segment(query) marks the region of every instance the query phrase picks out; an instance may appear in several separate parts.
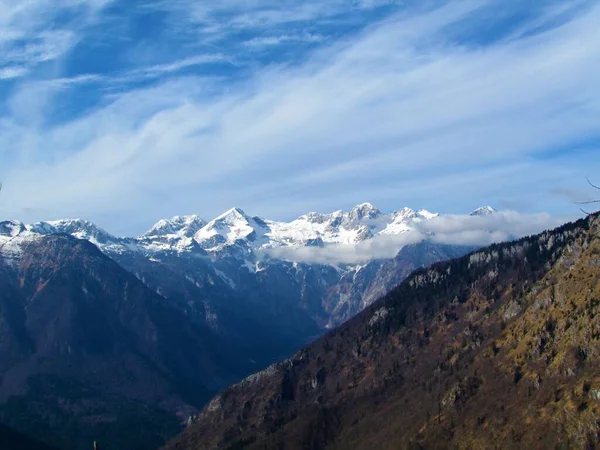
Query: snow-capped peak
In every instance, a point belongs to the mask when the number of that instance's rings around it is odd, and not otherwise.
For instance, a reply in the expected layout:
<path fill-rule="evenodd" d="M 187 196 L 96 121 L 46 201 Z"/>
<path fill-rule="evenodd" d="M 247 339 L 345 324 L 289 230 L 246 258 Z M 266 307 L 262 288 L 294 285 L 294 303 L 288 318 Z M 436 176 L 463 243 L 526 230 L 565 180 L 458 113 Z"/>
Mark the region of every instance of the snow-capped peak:
<path fill-rule="evenodd" d="M 416 222 L 433 218 L 438 216 L 423 209 L 417 212 L 409 208 L 404 208 L 389 214 L 383 213 L 370 203 L 364 203 L 354 207 L 349 213 L 339 210 L 328 214 L 308 213 L 291 222 L 282 222 L 266 221 L 269 229 L 265 236 L 268 240 L 261 244 L 268 247 L 325 245 L 330 244 L 355 244 L 369 239 L 378 234 L 390 235 L 403 233 L 413 229 Z"/>
<path fill-rule="evenodd" d="M 211 221 L 203 227 L 194 235 L 194 239 L 205 249 L 215 249 L 224 245 L 231 244 L 241 239 L 250 241 L 254 241 L 259 237 L 263 236 L 267 230 L 265 228 L 265 224 L 262 220 L 258 221 L 250 217 L 240 208 L 234 207 L 219 216 Z"/>
<path fill-rule="evenodd" d="M 26 228 L 23 223 L 16 221 L 4 221 L 0 223 L 0 236 L 10 237 L 14 237 L 26 230 Z"/>
<path fill-rule="evenodd" d="M 484 216 L 493 214 L 497 212 L 497 210 L 490 206 L 484 206 L 476 209 L 472 212 L 469 214 L 472 216 Z"/>
<path fill-rule="evenodd" d="M 85 239 L 97 245 L 102 244 L 109 244 L 118 240 L 118 239 L 88 220 L 80 219 L 65 219 L 53 221 L 43 222 L 33 225 L 30 231 L 45 234 L 56 232 L 69 234 L 79 239 Z M 45 233 L 41 230 L 47 230 Z"/>
<path fill-rule="evenodd" d="M 391 216 L 394 222 L 404 222 L 404 221 L 416 218 L 416 213 L 413 209 L 406 207 L 402 208 L 402 209 L 395 211 L 391 214 Z"/>
<path fill-rule="evenodd" d="M 182 237 L 191 237 L 207 224 L 206 222 L 196 215 L 188 215 L 186 216 L 175 216 L 170 219 L 163 219 L 158 222 L 143 235 L 145 237 L 176 235 Z"/>
<path fill-rule="evenodd" d="M 55 233 L 64 233 L 92 242 L 108 254 L 119 254 L 134 252 L 153 255 L 163 251 L 181 253 L 197 253 L 201 248 L 218 258 L 222 255 L 249 255 L 252 251 L 281 247 L 323 246 L 330 244 L 341 244 L 352 245 L 372 238 L 377 235 L 394 235 L 412 231 L 419 222 L 439 216 L 424 209 L 416 211 L 409 208 L 403 208 L 390 214 L 383 213 L 370 203 L 362 203 L 348 211 L 338 210 L 327 214 L 319 213 L 309 213 L 289 222 L 274 221 L 248 216 L 242 209 L 234 207 L 207 223 L 195 215 L 179 216 L 159 221 L 143 235 L 137 238 L 116 238 L 87 220 L 75 219 L 41 222 L 31 225 L 4 222 L 0 227 L 0 234 L 7 239 L 16 233 L 44 235 Z"/>
<path fill-rule="evenodd" d="M 208 224 L 219 223 L 234 224 L 238 223 L 242 221 L 248 222 L 251 220 L 249 216 L 247 216 L 245 212 L 241 209 L 237 207 L 234 207 L 219 216 Z"/>
<path fill-rule="evenodd" d="M 373 205 L 371 203 L 365 202 L 354 207 L 351 211 L 349 215 L 352 220 L 359 221 L 366 218 L 369 219 L 373 219 L 381 215 L 381 211 L 380 211 Z"/>
<path fill-rule="evenodd" d="M 27 225 L 26 226 L 27 231 L 38 234 L 43 234 L 43 235 L 55 233 L 59 232 L 54 226 L 47 222 L 38 222 L 33 224 Z"/>
<path fill-rule="evenodd" d="M 300 220 L 313 223 L 322 223 L 327 219 L 328 215 L 315 212 L 311 212 L 301 216 L 296 220 L 300 221 Z"/>
<path fill-rule="evenodd" d="M 419 218 L 426 220 L 428 220 L 439 216 L 439 214 L 437 213 L 431 213 L 430 211 L 423 209 L 419 209 L 416 213 Z"/>

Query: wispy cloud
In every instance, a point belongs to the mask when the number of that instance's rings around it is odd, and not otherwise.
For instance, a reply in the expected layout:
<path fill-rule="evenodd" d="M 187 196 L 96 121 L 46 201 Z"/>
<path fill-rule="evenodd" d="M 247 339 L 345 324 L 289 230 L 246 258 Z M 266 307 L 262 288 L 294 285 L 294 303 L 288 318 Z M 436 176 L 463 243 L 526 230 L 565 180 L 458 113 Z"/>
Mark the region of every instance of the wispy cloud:
<path fill-rule="evenodd" d="M 320 34 L 305 33 L 303 34 L 293 35 L 287 34 L 271 36 L 256 37 L 243 42 L 243 46 L 254 49 L 259 48 L 276 46 L 285 43 L 312 43 L 312 44 L 321 42 L 327 38 Z"/>
<path fill-rule="evenodd" d="M 153 65 L 128 71 L 116 77 L 115 82 L 129 81 L 129 82 L 141 79 L 157 78 L 163 75 L 178 72 L 191 67 L 217 63 L 222 63 L 235 64 L 232 58 L 219 53 L 213 54 L 205 54 L 190 56 L 182 59 L 169 62 L 169 63 Z"/>
<path fill-rule="evenodd" d="M 25 68 L 20 66 L 7 66 L 9 67 L 0 68 L 0 79 L 11 79 L 20 77 L 26 74 L 29 71 Z"/>
<path fill-rule="evenodd" d="M 61 87 L 66 87 L 74 85 L 90 83 L 99 82 L 105 78 L 98 74 L 84 74 L 79 76 L 57 78 L 48 80 L 48 84 Z"/>
<path fill-rule="evenodd" d="M 147 7 L 169 12 L 177 15 L 178 19 L 185 19 L 188 23 L 208 27 L 220 25 L 234 26 L 241 28 L 261 27 L 326 19 L 341 15 L 351 10 L 367 10 L 402 3 L 397 1 L 389 0 L 354 1 L 344 0 L 332 0 L 328 2 L 320 2 L 316 0 L 299 1 L 287 0 L 271 0 L 253 1 L 235 0 L 209 1 L 200 3 L 188 2 L 184 0 L 157 0 L 146 3 Z"/>
<path fill-rule="evenodd" d="M 404 3 L 396 0 L 370 0 L 365 1 L 345 0 L 332 0 L 325 2 L 314 0 L 282 0 L 278 1 L 270 0 L 251 1 L 235 0 L 196 2 L 189 2 L 185 0 L 152 0 L 144 4 L 146 8 L 166 13 L 177 33 L 187 32 L 203 41 L 219 45 L 224 42 L 231 43 L 238 35 L 245 47 L 257 48 L 258 44 L 274 46 L 288 42 L 293 38 L 304 43 L 311 42 L 308 37 L 312 35 L 315 40 L 321 33 L 314 31 L 318 28 L 334 29 L 338 26 L 344 26 L 370 23 L 379 11 L 388 10 L 399 7 Z M 254 34 L 250 39 L 244 38 L 248 34 Z"/>
<path fill-rule="evenodd" d="M 438 210 L 468 210 L 481 204 L 512 200 L 519 206 L 562 213 L 571 211 L 569 201 L 559 208 L 553 190 L 576 188 L 586 174 L 600 170 L 599 148 L 600 80 L 600 6 L 589 0 L 558 15 L 551 7 L 558 2 L 543 2 L 548 8 L 530 7 L 517 29 L 488 26 L 498 8 L 508 8 L 504 2 L 469 1 L 440 3 L 434 8 L 402 9 L 356 33 L 322 41 L 302 62 L 253 60 L 225 84 L 218 81 L 222 70 L 193 72 L 177 77 L 180 69 L 206 60 L 193 54 L 139 70 L 139 75 L 152 74 L 153 83 L 129 86 L 100 100 L 83 114 L 50 126 L 28 120 L 32 116 L 53 117 L 60 102 L 46 102 L 42 109 L 31 99 L 17 114 L 9 112 L 0 119 L 0 149 L 5 165 L 0 170 L 6 181 L 3 210 L 28 222 L 49 217 L 22 216 L 22 204 L 35 209 L 52 205 L 59 215 L 89 217 L 118 232 L 135 234 L 159 217 L 195 211 L 208 218 L 235 204 L 251 212 L 284 219 L 307 211 L 343 208 L 367 199 L 389 210 L 406 204 Z M 186 11 L 188 23 L 219 27 L 234 22 L 245 28 L 294 20 L 335 17 L 348 2 L 283 3 L 275 13 L 276 2 L 243 2 L 230 0 L 222 5 L 171 1 L 171 6 Z M 266 35 L 257 31 L 235 41 L 235 46 Z M 249 4 L 233 16 L 236 6 Z"/>
<path fill-rule="evenodd" d="M 75 85 L 103 83 L 103 87 L 120 86 L 126 84 L 130 84 L 146 80 L 158 79 L 162 76 L 183 71 L 188 68 L 207 64 L 222 63 L 235 64 L 232 59 L 220 54 L 206 54 L 200 55 L 192 56 L 164 64 L 153 65 L 109 74 L 101 74 L 97 73 L 76 75 L 71 77 L 52 78 L 39 83 L 57 87 L 67 87 Z M 20 76 L 22 68 L 15 68 L 16 73 L 14 77 Z M 6 78 L 13 76 L 11 71 L 7 69 Z M 2 72 L 0 72 L 0 78 L 2 78 Z"/>
<path fill-rule="evenodd" d="M 41 63 L 52 61 L 60 57 L 70 50 L 78 42 L 78 32 L 93 20 L 96 14 L 113 0 L 59 0 L 51 2 L 44 0 L 9 0 L 0 3 L 0 52 L 2 56 L 0 63 L 0 70 L 9 70 L 11 66 L 18 65 L 23 70 L 11 72 L 17 77 L 25 75 L 29 72 L 26 67 L 32 68 Z"/>

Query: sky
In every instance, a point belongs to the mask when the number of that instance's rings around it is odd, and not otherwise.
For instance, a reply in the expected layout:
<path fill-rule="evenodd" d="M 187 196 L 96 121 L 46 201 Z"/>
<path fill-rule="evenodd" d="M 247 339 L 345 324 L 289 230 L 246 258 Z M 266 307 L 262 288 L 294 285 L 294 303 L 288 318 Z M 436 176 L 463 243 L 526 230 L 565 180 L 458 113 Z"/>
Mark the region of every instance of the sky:
<path fill-rule="evenodd" d="M 512 0 L 203 0 L 0 0 L 0 180 L 0 216 L 25 222 L 78 217 L 89 219 L 117 235 L 139 235 L 160 218 L 195 213 L 208 220 L 236 205 L 248 213 L 276 220 L 290 220 L 309 211 L 329 212 L 367 201 L 388 212 L 406 206 L 444 213 L 464 214 L 483 204 L 524 214 L 548 213 L 554 217 L 574 218 L 582 214 L 573 202 L 591 200 L 595 194 L 584 178 L 600 183 L 600 5 L 596 0 L 542 0 L 531 2 Z"/>

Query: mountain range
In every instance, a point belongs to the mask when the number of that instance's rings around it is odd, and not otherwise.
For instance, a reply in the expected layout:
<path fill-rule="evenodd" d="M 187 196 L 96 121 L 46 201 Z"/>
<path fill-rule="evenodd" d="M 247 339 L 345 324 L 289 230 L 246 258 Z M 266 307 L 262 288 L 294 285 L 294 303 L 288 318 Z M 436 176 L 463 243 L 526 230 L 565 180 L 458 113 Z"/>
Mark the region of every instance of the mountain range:
<path fill-rule="evenodd" d="M 196 216 L 179 216 L 159 221 L 141 236 L 130 238 L 116 237 L 87 220 L 75 219 L 40 222 L 28 225 L 17 222 L 4 222 L 0 231 L 0 245 L 5 259 L 19 254 L 19 243 L 35 236 L 62 233 L 90 242 L 161 294 L 169 295 L 174 269 L 184 278 L 179 284 L 191 283 L 198 289 L 211 291 L 207 297 L 240 294 L 247 298 L 248 291 L 256 292 L 263 279 L 273 277 L 269 274 L 274 266 L 292 275 L 296 279 L 306 276 L 307 268 L 317 268 L 319 283 L 328 287 L 340 280 L 363 269 L 374 261 L 368 260 L 361 263 L 303 263 L 292 258 L 279 257 L 273 250 L 360 244 L 380 236 L 400 235 L 413 231 L 419 223 L 440 216 L 425 210 L 416 211 L 405 207 L 386 215 L 369 203 L 364 203 L 347 212 L 337 211 L 329 214 L 309 213 L 289 222 L 279 222 L 246 215 L 240 208 L 234 208 L 208 222 Z M 222 316 L 215 309 L 218 302 L 206 302 L 194 313 L 204 315 L 204 320 L 218 328 Z M 338 318 L 326 311 L 338 311 L 340 305 L 327 305 L 323 310 L 312 312 L 320 321 L 333 326 L 340 323 L 346 316 Z M 487 215 L 496 212 L 492 207 L 482 207 L 474 211 L 471 215 Z M 314 303 L 313 299 L 304 298 L 301 303 Z M 163 272 L 162 276 L 156 272 L 157 265 Z M 178 299 L 184 307 L 185 299 Z"/>
<path fill-rule="evenodd" d="M 600 366 L 598 357 L 600 344 L 600 212 L 586 218 L 537 235 L 480 249 L 455 259 L 415 270 L 405 281 L 351 319 L 287 358 L 241 381 L 214 397 L 189 427 L 164 450 L 237 449 L 339 449 L 534 448 L 538 449 L 597 448 L 600 444 Z"/>
<path fill-rule="evenodd" d="M 287 356 L 365 308 L 419 267 L 466 254 L 472 247 L 442 245 L 429 240 L 403 246 L 394 258 L 366 261 L 361 264 L 327 264 L 286 260 L 271 254 L 270 250 L 321 247 L 332 245 L 358 245 L 378 236 L 402 234 L 439 215 L 405 208 L 386 215 L 367 203 L 348 211 L 325 214 L 310 213 L 288 223 L 250 217 L 237 207 L 207 223 L 196 216 L 180 216 L 158 222 L 140 237 L 118 238 L 88 221 L 78 219 L 43 222 L 27 225 L 12 221 L 0 223 L 0 377 L 0 422 L 60 448 L 87 448 L 96 437 L 116 449 L 154 448 L 178 431 L 180 424 L 205 404 L 215 392 Z M 482 208 L 475 214 L 493 214 L 492 208 Z"/>

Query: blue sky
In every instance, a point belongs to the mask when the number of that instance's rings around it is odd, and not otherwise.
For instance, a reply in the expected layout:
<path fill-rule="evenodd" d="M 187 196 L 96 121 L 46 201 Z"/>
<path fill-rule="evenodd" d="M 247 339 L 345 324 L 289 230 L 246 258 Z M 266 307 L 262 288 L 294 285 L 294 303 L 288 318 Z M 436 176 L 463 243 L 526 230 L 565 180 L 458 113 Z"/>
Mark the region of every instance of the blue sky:
<path fill-rule="evenodd" d="M 600 3 L 589 0 L 523 2 L 508 0 L 406 1 L 382 0 L 208 0 L 201 2 L 178 0 L 0 0 L 0 178 L 5 181 L 0 203 L 1 215 L 27 222 L 67 217 L 85 217 L 118 234 L 138 234 L 162 217 L 195 213 L 208 220 L 235 205 L 251 213 L 275 219 L 290 219 L 309 211 L 325 212 L 368 201 L 387 211 L 406 206 L 461 214 L 483 204 L 523 212 L 548 212 L 565 218 L 580 214 L 573 201 L 591 199 L 585 176 L 600 182 Z"/>

